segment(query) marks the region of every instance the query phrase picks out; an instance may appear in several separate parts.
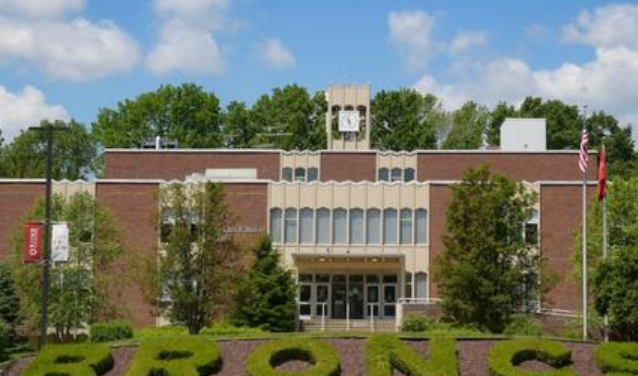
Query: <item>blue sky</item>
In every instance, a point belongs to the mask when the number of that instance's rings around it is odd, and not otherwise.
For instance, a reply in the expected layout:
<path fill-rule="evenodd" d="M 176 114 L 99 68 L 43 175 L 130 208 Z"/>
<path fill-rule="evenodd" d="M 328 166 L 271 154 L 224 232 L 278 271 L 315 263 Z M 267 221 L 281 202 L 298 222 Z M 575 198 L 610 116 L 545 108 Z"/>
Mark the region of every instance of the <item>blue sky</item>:
<path fill-rule="evenodd" d="M 540 95 L 611 112 L 626 123 L 638 123 L 638 3 L 591 1 L 417 1 L 151 0 L 0 0 L 0 125 L 8 138 L 42 118 L 74 118 L 90 125 L 100 108 L 116 106 L 117 102 L 168 83 L 195 82 L 216 93 L 225 103 L 236 98 L 250 103 L 274 87 L 296 83 L 318 91 L 330 83 L 370 82 L 375 90 L 411 87 L 438 95 L 449 110 L 470 99 L 489 105 L 504 99 L 515 104 L 527 95 Z"/>

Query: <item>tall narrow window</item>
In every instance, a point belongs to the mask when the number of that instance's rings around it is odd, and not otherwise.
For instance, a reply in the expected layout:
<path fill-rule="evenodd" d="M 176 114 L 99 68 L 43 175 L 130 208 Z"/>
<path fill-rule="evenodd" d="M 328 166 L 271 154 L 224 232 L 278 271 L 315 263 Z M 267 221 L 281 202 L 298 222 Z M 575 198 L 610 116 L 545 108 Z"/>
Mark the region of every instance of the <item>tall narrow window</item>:
<path fill-rule="evenodd" d="M 316 240 L 317 244 L 330 244 L 330 214 L 329 210 L 325 208 L 317 209 L 316 234 Z"/>
<path fill-rule="evenodd" d="M 416 285 L 415 296 L 416 298 L 423 299 L 427 298 L 427 274 L 422 272 L 418 272 L 420 273 L 416 273 L 415 277 L 416 281 L 415 280 Z"/>
<path fill-rule="evenodd" d="M 366 234 L 367 244 L 380 244 L 381 234 L 381 216 L 380 210 L 376 209 L 369 209 L 366 213 Z"/>
<path fill-rule="evenodd" d="M 412 244 L 412 210 L 408 209 L 402 209 L 400 213 L 400 244 Z"/>
<path fill-rule="evenodd" d="M 345 209 L 337 209 L 333 211 L 333 244 L 347 244 L 347 213 Z"/>
<path fill-rule="evenodd" d="M 415 215 L 415 244 L 427 244 L 427 209 L 417 209 Z"/>
<path fill-rule="evenodd" d="M 363 210 L 358 208 L 350 210 L 350 244 L 363 244 L 364 239 L 363 226 Z"/>
<path fill-rule="evenodd" d="M 404 181 L 406 182 L 410 182 L 414 180 L 415 178 L 415 170 L 412 168 L 406 168 L 404 171 Z"/>
<path fill-rule="evenodd" d="M 306 172 L 304 168 L 300 167 L 299 167 L 295 169 L 294 174 L 294 180 L 297 181 L 305 182 L 306 176 Z"/>
<path fill-rule="evenodd" d="M 307 176 L 307 180 L 308 182 L 317 181 L 318 179 L 318 169 L 315 167 L 311 167 L 309 168 L 308 169 Z"/>
<path fill-rule="evenodd" d="M 526 222 L 525 227 L 525 232 L 524 234 L 525 238 L 525 242 L 529 245 L 534 246 L 538 245 L 539 241 L 539 233 L 538 229 L 539 225 L 539 215 L 537 210 L 533 209 L 530 219 Z"/>
<path fill-rule="evenodd" d="M 384 244 L 392 245 L 397 243 L 397 211 L 394 209 L 384 209 L 383 228 L 383 240 Z"/>
<path fill-rule="evenodd" d="M 297 242 L 297 210 L 292 208 L 285 209 L 285 229 L 284 240 L 286 244 L 291 244 Z"/>
<path fill-rule="evenodd" d="M 282 235 L 282 210 L 278 208 L 272 208 L 270 211 L 270 235 L 272 239 L 273 243 L 281 243 Z"/>
<path fill-rule="evenodd" d="M 378 180 L 381 181 L 389 181 L 389 171 L 387 168 L 383 167 L 378 170 Z"/>
<path fill-rule="evenodd" d="M 282 171 L 282 180 L 291 182 L 293 179 L 293 172 L 292 168 L 288 167 L 284 167 Z"/>
<path fill-rule="evenodd" d="M 391 176 L 390 181 L 393 182 L 397 182 L 402 180 L 402 171 L 400 168 L 396 167 L 391 170 Z"/>
<path fill-rule="evenodd" d="M 312 209 L 308 208 L 305 208 L 300 211 L 300 244 L 313 244 L 314 217 L 314 213 Z"/>

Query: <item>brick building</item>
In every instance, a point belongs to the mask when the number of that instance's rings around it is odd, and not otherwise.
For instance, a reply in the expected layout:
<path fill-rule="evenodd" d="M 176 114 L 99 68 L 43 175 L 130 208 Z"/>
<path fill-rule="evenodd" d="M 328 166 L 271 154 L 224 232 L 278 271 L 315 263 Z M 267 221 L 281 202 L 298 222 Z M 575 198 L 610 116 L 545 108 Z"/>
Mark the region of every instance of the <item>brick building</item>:
<path fill-rule="evenodd" d="M 437 288 L 431 277 L 431 264 L 443 248 L 442 242 L 450 194 L 449 185 L 458 181 L 467 168 L 487 164 L 492 170 L 521 181 L 539 196 L 534 215 L 526 225 L 526 234 L 545 257 L 545 266 L 563 277 L 549 294 L 550 305 L 542 309 L 577 311 L 580 306 L 579 285 L 571 276 L 570 258 L 574 251 L 574 233 L 581 223 L 581 175 L 578 171 L 578 151 L 546 151 L 543 146 L 522 144 L 509 150 L 383 152 L 369 149 L 369 86 L 335 86 L 328 89 L 329 109 L 326 122 L 329 150 L 322 151 L 147 149 L 105 149 L 105 178 L 89 182 L 55 182 L 53 191 L 66 195 L 79 190 L 90 192 L 99 203 L 110 210 L 117 225 L 123 229 L 124 241 L 129 252 L 155 253 L 161 245 L 158 229 L 159 207 L 158 195 L 162 185 L 172 181 L 195 182 L 210 180 L 222 182 L 230 205 L 238 220 L 236 227 L 229 230 L 248 241 L 269 232 L 286 265 L 295 271 L 299 284 L 299 314 L 301 319 L 312 320 L 323 315 L 333 320 L 366 320 L 370 317 L 392 320 L 401 313 L 405 304 L 427 304 L 438 299 Z M 0 179 L 0 260 L 10 253 L 8 236 L 21 217 L 44 193 L 44 180 Z M 130 286 L 123 297 L 138 327 L 158 322 L 137 286 Z M 588 174 L 592 196 L 596 171 L 590 167 Z"/>

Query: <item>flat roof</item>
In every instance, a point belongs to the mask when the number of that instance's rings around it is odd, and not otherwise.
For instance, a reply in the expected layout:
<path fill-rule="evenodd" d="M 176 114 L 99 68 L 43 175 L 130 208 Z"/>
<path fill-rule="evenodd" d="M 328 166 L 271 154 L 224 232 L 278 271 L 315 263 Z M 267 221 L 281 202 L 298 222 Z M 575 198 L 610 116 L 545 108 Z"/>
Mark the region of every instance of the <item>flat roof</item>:
<path fill-rule="evenodd" d="M 191 154 L 214 153 L 255 153 L 278 154 L 311 154 L 330 153 L 341 154 L 345 153 L 356 154 L 380 154 L 384 155 L 415 154 L 578 154 L 580 150 L 556 150 L 534 151 L 508 151 L 496 149 L 451 150 L 430 150 L 422 149 L 411 151 L 368 150 L 319 150 L 315 151 L 309 150 L 292 150 L 288 151 L 279 149 L 208 149 L 204 148 L 200 149 L 145 149 L 123 148 L 108 148 L 103 151 L 107 153 L 151 153 L 163 154 L 180 153 Z M 598 154 L 597 150 L 590 150 L 588 154 Z"/>

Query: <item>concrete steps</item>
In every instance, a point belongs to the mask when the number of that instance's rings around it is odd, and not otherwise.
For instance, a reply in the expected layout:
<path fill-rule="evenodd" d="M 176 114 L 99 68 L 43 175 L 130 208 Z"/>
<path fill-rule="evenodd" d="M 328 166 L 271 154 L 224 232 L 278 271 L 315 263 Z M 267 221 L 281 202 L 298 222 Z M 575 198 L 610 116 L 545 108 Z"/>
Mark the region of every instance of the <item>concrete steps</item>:
<path fill-rule="evenodd" d="M 349 323 L 350 327 L 348 331 L 348 321 L 339 319 L 326 319 L 322 330 L 322 326 L 321 319 L 314 319 L 310 320 L 306 320 L 302 321 L 302 330 L 310 332 L 318 332 L 322 331 L 333 332 L 362 331 L 385 332 L 396 332 L 396 323 L 394 319 L 379 319 L 375 320 L 373 329 L 372 330 L 370 320 L 366 319 L 360 320 L 350 320 Z"/>

